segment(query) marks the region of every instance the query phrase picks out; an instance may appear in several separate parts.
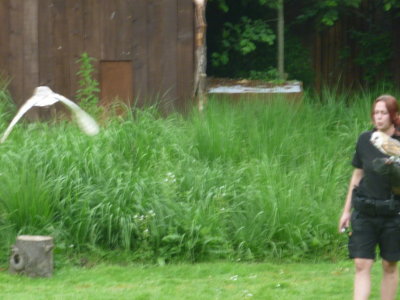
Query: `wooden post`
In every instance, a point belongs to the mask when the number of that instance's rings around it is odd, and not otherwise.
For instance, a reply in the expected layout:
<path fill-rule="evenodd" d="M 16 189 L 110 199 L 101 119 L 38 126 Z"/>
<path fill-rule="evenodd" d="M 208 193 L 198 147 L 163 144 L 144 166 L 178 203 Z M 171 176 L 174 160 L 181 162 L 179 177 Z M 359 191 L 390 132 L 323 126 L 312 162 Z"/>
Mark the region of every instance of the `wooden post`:
<path fill-rule="evenodd" d="M 206 95 L 206 66 L 207 62 L 206 57 L 206 16 L 205 18 L 207 0 L 193 0 L 195 5 L 195 61 L 194 80 L 194 84 L 193 95 L 196 99 L 198 106 L 199 111 L 202 111 L 207 100 Z"/>
<path fill-rule="evenodd" d="M 9 269 L 10 274 L 21 274 L 33 277 L 51 277 L 53 270 L 53 255 L 52 250 L 54 247 L 53 238 L 49 236 L 38 236 L 22 235 L 17 237 L 16 243 L 12 246 Z"/>

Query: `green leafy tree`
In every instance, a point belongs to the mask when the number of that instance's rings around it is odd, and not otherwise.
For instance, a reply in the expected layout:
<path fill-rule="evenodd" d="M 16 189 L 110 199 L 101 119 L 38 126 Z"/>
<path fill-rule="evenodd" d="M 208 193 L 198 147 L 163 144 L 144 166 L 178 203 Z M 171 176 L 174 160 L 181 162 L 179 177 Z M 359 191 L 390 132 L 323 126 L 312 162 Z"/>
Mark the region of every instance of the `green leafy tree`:
<path fill-rule="evenodd" d="M 281 0 L 285 7 L 284 39 L 285 43 L 285 69 L 289 75 L 289 79 L 298 79 L 311 84 L 313 76 L 311 49 L 307 48 L 303 41 L 312 39 L 311 33 L 325 30 L 334 25 L 342 18 L 356 18 L 357 22 L 346 31 L 347 39 L 351 44 L 351 53 L 357 48 L 353 62 L 363 70 L 363 83 L 367 84 L 393 76 L 387 72 L 394 55 L 393 40 L 393 20 L 400 17 L 400 0 L 378 0 L 368 2 L 369 8 L 361 7 L 362 0 Z M 208 74 L 218 76 L 241 77 L 251 77 L 257 79 L 273 79 L 278 75 L 276 55 L 278 51 L 278 34 L 274 27 L 277 21 L 278 0 L 209 0 L 208 19 L 209 26 L 208 37 L 209 56 Z M 341 58 L 348 59 L 345 53 L 350 53 L 349 48 L 345 46 L 341 51 Z"/>
<path fill-rule="evenodd" d="M 217 41 L 211 42 L 212 51 L 209 54 L 211 71 L 218 70 L 231 69 L 228 65 L 235 64 L 241 64 L 241 61 L 247 60 L 246 67 L 250 68 L 247 73 L 244 71 L 231 72 L 227 71 L 226 73 L 230 74 L 234 73 L 239 76 L 251 77 L 256 79 L 275 80 L 279 78 L 283 80 L 286 76 L 284 72 L 284 27 L 283 4 L 288 1 L 278 0 L 242 0 L 238 1 L 220 0 L 210 0 L 209 4 L 223 12 L 226 16 L 227 21 L 220 25 L 222 28 Z M 249 63 L 247 62 L 257 60 L 257 62 Z"/>
<path fill-rule="evenodd" d="M 384 0 L 384 9 L 387 11 L 397 8 L 400 8 L 400 1 L 398 0 Z"/>
<path fill-rule="evenodd" d="M 304 21 L 308 19 L 316 19 L 316 25 L 319 26 L 323 25 L 326 26 L 331 26 L 338 20 L 340 15 L 345 12 L 349 12 L 353 9 L 359 8 L 362 0 L 314 0 L 310 1 L 307 1 L 303 11 L 296 19 Z"/>
<path fill-rule="evenodd" d="M 250 19 L 249 17 L 243 16 L 238 23 L 226 22 L 224 25 L 222 33 L 222 46 L 220 51 L 212 53 L 211 57 L 212 59 L 212 64 L 215 66 L 225 65 L 229 63 L 231 54 L 233 51 L 241 54 L 246 55 L 256 50 L 257 47 L 257 43 L 265 43 L 272 46 L 276 36 L 266 22 L 259 19 L 255 20 Z"/>

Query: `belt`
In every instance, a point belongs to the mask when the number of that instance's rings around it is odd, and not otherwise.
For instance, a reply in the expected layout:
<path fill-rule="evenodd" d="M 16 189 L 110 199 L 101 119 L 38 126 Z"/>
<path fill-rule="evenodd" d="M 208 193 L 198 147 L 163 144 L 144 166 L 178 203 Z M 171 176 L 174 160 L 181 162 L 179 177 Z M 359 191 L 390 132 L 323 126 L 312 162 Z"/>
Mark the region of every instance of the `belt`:
<path fill-rule="evenodd" d="M 378 200 L 372 199 L 357 195 L 357 193 L 353 193 L 352 204 L 354 208 L 362 213 L 372 216 L 393 216 L 400 215 L 400 202 L 394 198 L 389 199 L 385 200 Z"/>

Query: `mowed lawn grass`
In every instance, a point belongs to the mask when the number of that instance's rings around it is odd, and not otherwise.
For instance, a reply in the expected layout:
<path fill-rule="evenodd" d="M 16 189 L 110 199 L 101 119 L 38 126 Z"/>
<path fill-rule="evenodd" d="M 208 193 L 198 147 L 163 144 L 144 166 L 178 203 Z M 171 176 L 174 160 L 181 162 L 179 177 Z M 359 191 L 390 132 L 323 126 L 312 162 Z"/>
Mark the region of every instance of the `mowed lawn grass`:
<path fill-rule="evenodd" d="M 282 300 L 313 299 L 351 299 L 354 273 L 352 263 L 349 259 L 334 263 L 329 262 L 317 263 L 259 263 L 223 262 L 188 264 L 177 264 L 160 266 L 132 264 L 123 266 L 119 265 L 101 264 L 89 268 L 66 266 L 56 269 L 52 278 L 31 278 L 9 274 L 4 267 L 0 273 L 0 299 L 4 300 L 29 299 L 278 299 Z M 380 261 L 373 268 L 373 278 L 372 299 L 378 298 L 381 273 Z"/>

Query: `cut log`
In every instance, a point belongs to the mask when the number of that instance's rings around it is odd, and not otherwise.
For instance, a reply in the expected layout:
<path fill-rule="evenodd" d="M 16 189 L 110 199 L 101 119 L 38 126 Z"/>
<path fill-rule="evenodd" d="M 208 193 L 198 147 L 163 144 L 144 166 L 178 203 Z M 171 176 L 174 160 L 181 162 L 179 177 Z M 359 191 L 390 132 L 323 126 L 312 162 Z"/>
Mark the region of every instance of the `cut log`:
<path fill-rule="evenodd" d="M 32 277 L 51 277 L 53 272 L 53 251 L 54 246 L 52 237 L 48 236 L 40 236 L 22 235 L 17 237 L 16 242 L 11 248 L 11 255 L 9 263 L 9 272 L 12 274 L 20 274 Z"/>

